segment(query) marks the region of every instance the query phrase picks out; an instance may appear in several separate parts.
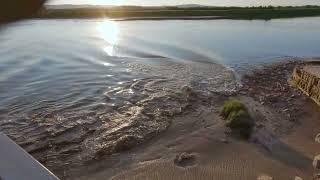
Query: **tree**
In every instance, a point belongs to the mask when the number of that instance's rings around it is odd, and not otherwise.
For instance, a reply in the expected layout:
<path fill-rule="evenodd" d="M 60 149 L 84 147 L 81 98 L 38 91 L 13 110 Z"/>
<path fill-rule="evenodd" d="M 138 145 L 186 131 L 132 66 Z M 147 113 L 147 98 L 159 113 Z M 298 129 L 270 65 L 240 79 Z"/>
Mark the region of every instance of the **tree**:
<path fill-rule="evenodd" d="M 7 22 L 20 19 L 29 17 L 39 10 L 42 7 L 46 0 L 1 0 L 0 3 L 0 22 Z"/>

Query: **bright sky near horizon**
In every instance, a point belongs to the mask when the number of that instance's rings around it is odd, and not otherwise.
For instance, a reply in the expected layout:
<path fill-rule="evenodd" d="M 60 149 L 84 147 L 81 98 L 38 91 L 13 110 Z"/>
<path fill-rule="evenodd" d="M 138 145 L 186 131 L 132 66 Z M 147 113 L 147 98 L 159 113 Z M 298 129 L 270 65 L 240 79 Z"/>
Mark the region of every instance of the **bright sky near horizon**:
<path fill-rule="evenodd" d="M 130 5 L 149 6 L 170 5 L 193 4 L 212 5 L 215 6 L 248 6 L 271 5 L 294 5 L 292 6 L 299 5 L 320 5 L 320 0 L 50 0 L 48 4 L 80 4 L 103 5 Z"/>

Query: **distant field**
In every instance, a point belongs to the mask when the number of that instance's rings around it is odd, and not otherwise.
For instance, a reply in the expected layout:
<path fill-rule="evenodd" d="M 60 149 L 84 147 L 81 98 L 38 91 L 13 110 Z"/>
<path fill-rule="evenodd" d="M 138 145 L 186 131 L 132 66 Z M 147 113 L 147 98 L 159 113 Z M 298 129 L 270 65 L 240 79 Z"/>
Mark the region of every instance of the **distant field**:
<path fill-rule="evenodd" d="M 311 6 L 289 7 L 274 7 L 270 6 L 266 7 L 205 7 L 189 8 L 167 7 L 141 7 L 130 6 L 126 7 L 98 8 L 98 7 L 67 9 L 45 9 L 38 13 L 35 17 L 40 18 L 96 18 L 103 17 L 116 18 L 120 18 L 141 17 L 139 18 L 148 17 L 183 17 L 190 16 L 194 17 L 201 16 L 216 16 L 220 18 L 235 19 L 266 19 L 264 20 L 279 18 L 307 17 L 312 16 L 320 16 L 320 6 Z"/>

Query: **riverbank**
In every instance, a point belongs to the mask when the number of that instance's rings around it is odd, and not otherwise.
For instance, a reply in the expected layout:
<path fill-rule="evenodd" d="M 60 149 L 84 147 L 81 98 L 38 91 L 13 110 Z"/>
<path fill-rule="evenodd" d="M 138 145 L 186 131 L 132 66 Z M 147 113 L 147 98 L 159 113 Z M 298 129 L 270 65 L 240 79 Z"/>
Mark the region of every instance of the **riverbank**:
<path fill-rule="evenodd" d="M 182 124 L 190 118 L 190 128 L 181 126 L 182 133 L 194 132 L 194 124 L 198 124 L 201 129 L 201 120 L 197 119 L 199 113 L 208 125 L 223 123 L 210 109 L 215 109 L 218 115 L 224 101 L 236 88 L 237 82 L 228 66 L 236 70 L 251 69 L 267 62 L 282 61 L 276 57 L 287 55 L 300 57 L 309 56 L 317 56 L 319 39 L 309 34 L 317 33 L 319 18 L 296 18 L 298 19 L 273 20 L 268 22 L 258 21 L 242 21 L 230 20 L 208 21 L 160 21 L 114 22 L 103 19 L 93 20 L 36 20 L 14 23 L 1 31 L 3 56 L 1 69 L 3 69 L 0 114 L 1 118 L 0 129 L 53 172 L 63 179 L 67 177 L 78 177 L 79 173 L 72 176 L 73 168 L 86 167 L 112 157 L 111 163 L 118 164 L 119 161 L 131 159 L 130 153 L 166 134 L 176 121 Z M 119 39 L 113 50 L 103 47 L 109 47 L 109 41 L 114 42 L 113 36 Z M 172 135 L 166 142 L 171 142 L 179 136 L 180 130 L 177 135 Z M 110 37 L 108 31 L 103 31 L 111 28 L 116 33 Z M 110 173 L 110 178 L 122 171 Z M 214 132 L 224 132 L 213 128 Z M 229 89 L 231 93 L 222 93 Z M 129 151 L 129 158 L 124 156 Z M 223 65 L 214 63 L 220 61 Z M 175 133 L 175 127 L 170 132 Z M 126 167 L 119 165 L 119 169 Z M 209 116 L 207 111 L 214 115 Z M 132 163 L 132 168 L 137 167 Z M 174 159 L 176 154 L 172 153 Z"/>
<path fill-rule="evenodd" d="M 286 18 L 305 17 L 320 16 L 320 6 L 308 6 L 286 7 L 274 7 L 270 6 L 266 7 L 198 7 L 190 8 L 168 7 L 141 7 L 121 6 L 119 7 L 106 7 L 108 8 L 101 7 L 65 8 L 61 9 L 52 8 L 44 9 L 34 16 L 36 18 L 103 18 L 119 19 L 138 20 L 144 20 L 183 19 L 209 19 L 245 19 L 243 20 L 260 19 L 267 20 L 271 19 Z"/>
<path fill-rule="evenodd" d="M 175 117 L 168 130 L 143 145 L 122 153 L 109 156 L 101 161 L 90 164 L 83 170 L 82 179 L 104 179 L 108 178 L 119 179 L 219 179 L 256 179 L 259 175 L 266 174 L 277 179 L 288 180 L 298 176 L 309 180 L 313 175 L 312 159 L 320 150 L 319 145 L 314 142 L 314 138 L 319 131 L 320 124 L 319 120 L 320 114 L 318 106 L 298 91 L 291 87 L 287 82 L 294 66 L 302 62 L 290 61 L 282 63 L 270 65 L 254 71 L 242 78 L 243 85 L 237 93 L 231 94 L 222 94 L 216 93 L 206 100 L 200 95 L 196 99 L 205 103 L 190 105 L 187 111 Z M 255 129 L 249 141 L 241 140 L 230 134 L 230 130 L 225 127 L 223 119 L 219 115 L 224 101 L 231 98 L 241 100 L 247 107 L 255 122 Z"/>

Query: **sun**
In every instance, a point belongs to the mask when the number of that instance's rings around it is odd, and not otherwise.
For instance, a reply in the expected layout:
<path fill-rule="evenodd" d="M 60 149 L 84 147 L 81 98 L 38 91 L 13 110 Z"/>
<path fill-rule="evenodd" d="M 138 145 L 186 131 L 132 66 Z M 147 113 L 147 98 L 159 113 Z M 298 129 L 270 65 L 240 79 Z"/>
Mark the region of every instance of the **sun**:
<path fill-rule="evenodd" d="M 125 1 L 126 0 L 90 0 L 90 4 L 97 5 L 123 5 Z"/>
<path fill-rule="evenodd" d="M 46 3 L 49 4 L 53 5 L 64 4 L 75 4 L 77 5 L 82 4 L 99 5 L 112 5 L 116 6 L 120 5 L 124 5 L 126 0 L 76 0 L 72 1 L 68 0 L 50 0 Z"/>

